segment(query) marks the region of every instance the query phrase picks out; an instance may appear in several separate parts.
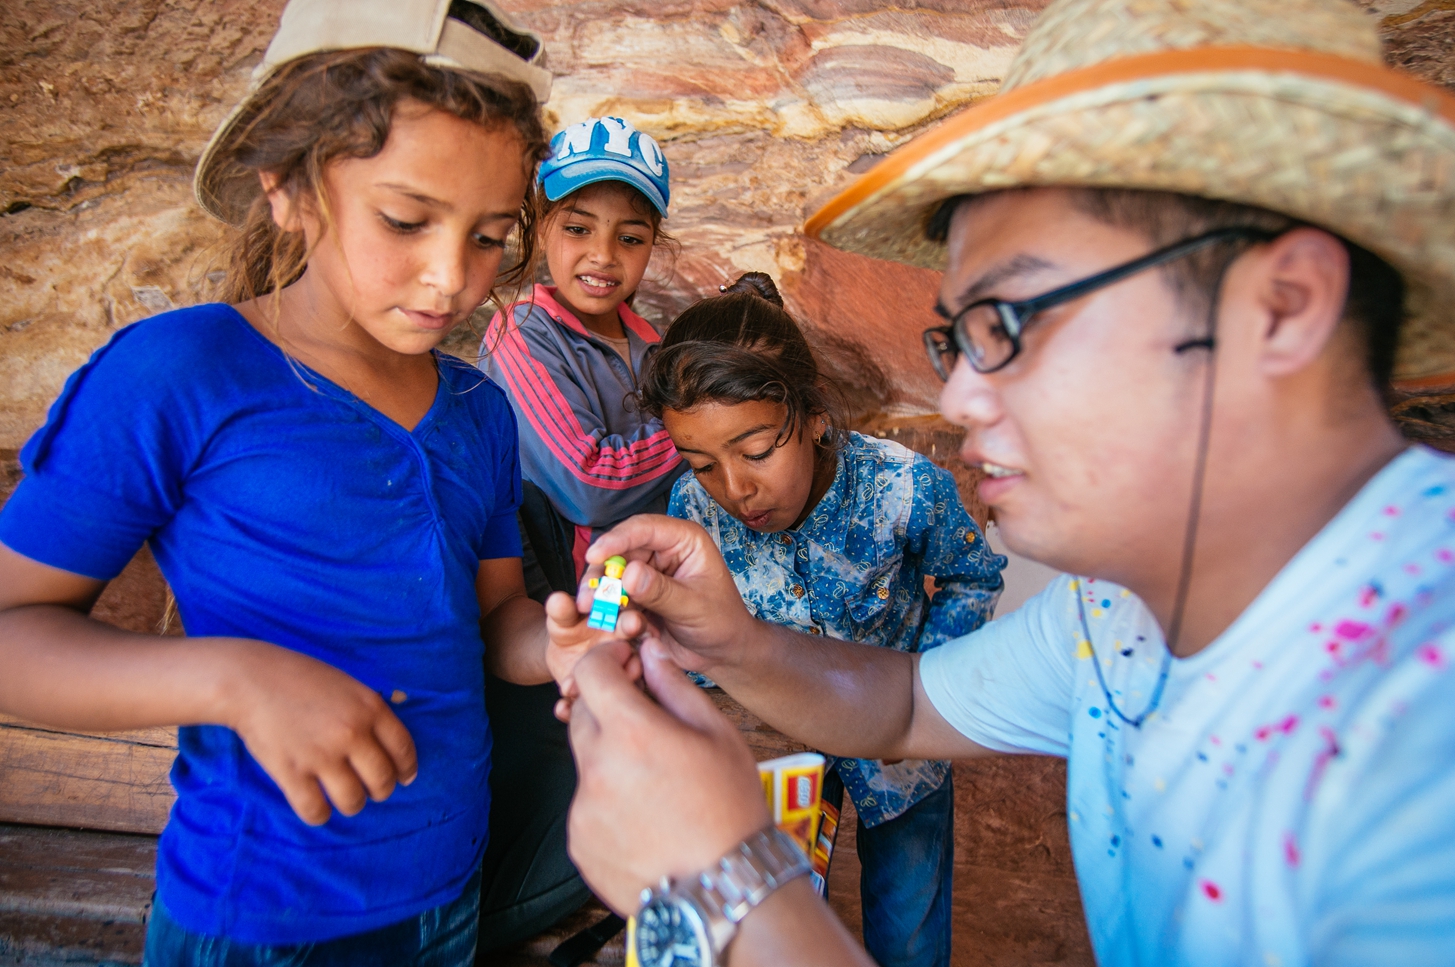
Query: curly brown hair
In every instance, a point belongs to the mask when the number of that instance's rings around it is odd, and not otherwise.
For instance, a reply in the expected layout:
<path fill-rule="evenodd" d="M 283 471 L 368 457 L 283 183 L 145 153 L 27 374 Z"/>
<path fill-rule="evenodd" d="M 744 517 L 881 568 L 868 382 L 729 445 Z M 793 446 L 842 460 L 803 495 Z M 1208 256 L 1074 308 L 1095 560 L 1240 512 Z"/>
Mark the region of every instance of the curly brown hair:
<path fill-rule="evenodd" d="M 524 142 L 528 187 L 515 240 L 519 251 L 513 264 L 497 281 L 517 287 L 528 276 L 534 260 L 539 200 L 533 169 L 547 154 L 547 138 L 534 95 L 526 85 L 500 77 L 461 72 L 429 65 L 416 54 L 388 47 L 315 53 L 284 65 L 264 82 L 233 126 L 218 156 L 220 183 L 252 196 L 242 221 L 228 247 L 223 300 L 236 303 L 279 292 L 301 276 L 310 256 L 301 233 L 282 231 L 275 225 L 267 198 L 258 189 L 260 172 L 272 172 L 286 191 L 315 197 L 325 228 L 329 223 L 329 204 L 323 188 L 323 170 L 335 159 L 372 157 L 384 149 L 395 109 L 403 100 L 413 100 L 490 129 L 512 124 Z M 494 288 L 490 298 L 500 301 Z"/>

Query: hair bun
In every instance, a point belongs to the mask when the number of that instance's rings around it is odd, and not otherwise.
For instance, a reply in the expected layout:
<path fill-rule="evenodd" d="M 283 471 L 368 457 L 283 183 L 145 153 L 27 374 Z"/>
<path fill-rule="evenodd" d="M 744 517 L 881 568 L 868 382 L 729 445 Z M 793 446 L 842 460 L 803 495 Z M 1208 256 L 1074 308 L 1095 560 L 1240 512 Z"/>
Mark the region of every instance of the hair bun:
<path fill-rule="evenodd" d="M 718 287 L 723 294 L 752 294 L 783 309 L 784 303 L 772 278 L 767 273 L 752 271 L 744 274 L 731 284 Z"/>

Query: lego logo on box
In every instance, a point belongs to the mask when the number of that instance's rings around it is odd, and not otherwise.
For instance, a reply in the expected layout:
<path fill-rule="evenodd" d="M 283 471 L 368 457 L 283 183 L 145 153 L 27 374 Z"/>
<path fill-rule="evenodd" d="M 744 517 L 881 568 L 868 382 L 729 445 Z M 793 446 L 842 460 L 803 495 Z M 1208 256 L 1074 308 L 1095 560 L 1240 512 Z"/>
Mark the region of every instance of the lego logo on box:
<path fill-rule="evenodd" d="M 811 854 L 820 816 L 819 802 L 824 774 L 825 758 L 818 753 L 801 753 L 759 763 L 758 767 L 764 784 L 765 795 L 776 825 L 795 839 L 807 854 Z"/>

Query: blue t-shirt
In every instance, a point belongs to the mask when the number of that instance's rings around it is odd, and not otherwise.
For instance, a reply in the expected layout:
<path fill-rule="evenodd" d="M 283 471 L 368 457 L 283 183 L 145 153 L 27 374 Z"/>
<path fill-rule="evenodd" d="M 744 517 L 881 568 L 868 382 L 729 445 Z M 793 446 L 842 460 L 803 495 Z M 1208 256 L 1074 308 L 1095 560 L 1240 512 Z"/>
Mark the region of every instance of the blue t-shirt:
<path fill-rule="evenodd" d="M 303 824 L 233 731 L 219 726 L 182 727 L 172 781 L 178 793 L 158 854 L 158 896 L 182 927 L 247 943 L 303 944 L 382 927 L 457 898 L 485 850 L 491 737 L 483 702 L 483 653 L 475 579 L 481 559 L 519 556 L 520 474 L 515 421 L 503 393 L 476 370 L 448 356 L 436 356 L 441 381 L 432 407 L 412 433 L 285 355 L 229 306 L 205 305 L 163 314 L 122 330 L 69 380 L 42 427 L 20 453 L 26 476 L 0 516 L 0 541 L 29 559 L 96 579 L 111 579 L 146 541 L 174 592 L 187 635 L 251 637 L 317 657 L 388 697 L 419 749 L 419 778 L 350 819 L 336 814 L 320 828 Z"/>

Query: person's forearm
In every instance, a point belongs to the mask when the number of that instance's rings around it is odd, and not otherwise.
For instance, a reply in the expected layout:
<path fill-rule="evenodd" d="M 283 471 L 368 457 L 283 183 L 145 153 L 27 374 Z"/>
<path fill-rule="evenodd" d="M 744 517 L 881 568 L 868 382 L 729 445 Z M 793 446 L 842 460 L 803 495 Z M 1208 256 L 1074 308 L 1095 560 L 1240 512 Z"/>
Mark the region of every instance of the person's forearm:
<path fill-rule="evenodd" d="M 757 621 L 731 664 L 716 665 L 703 671 L 748 710 L 790 737 L 831 754 L 865 758 L 903 758 L 914 712 L 913 656 L 892 650 L 798 633 L 768 622 Z"/>
<path fill-rule="evenodd" d="M 728 948 L 727 964 L 731 967 L 871 967 L 873 962 L 828 907 L 813 891 L 808 879 L 800 877 L 777 890 L 743 920 L 739 933 Z"/>
<path fill-rule="evenodd" d="M 524 685 L 542 684 L 553 679 L 546 661 L 548 640 L 545 623 L 545 614 L 541 605 L 522 594 L 502 602 L 482 620 L 482 634 L 485 645 L 485 665 L 489 673 L 508 682 Z"/>
<path fill-rule="evenodd" d="M 168 638 L 125 631 L 93 620 L 74 609 L 57 605 L 29 605 L 0 611 L 0 710 L 29 721 L 61 728 L 106 731 L 169 725 L 230 724 L 231 672 L 251 649 L 266 649 L 273 646 L 236 639 L 208 638 Z"/>

